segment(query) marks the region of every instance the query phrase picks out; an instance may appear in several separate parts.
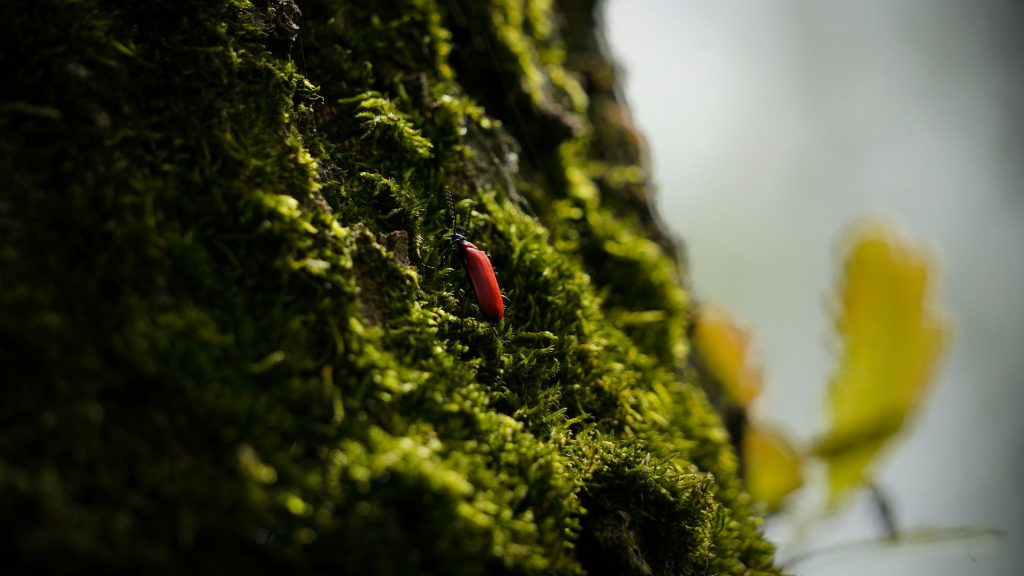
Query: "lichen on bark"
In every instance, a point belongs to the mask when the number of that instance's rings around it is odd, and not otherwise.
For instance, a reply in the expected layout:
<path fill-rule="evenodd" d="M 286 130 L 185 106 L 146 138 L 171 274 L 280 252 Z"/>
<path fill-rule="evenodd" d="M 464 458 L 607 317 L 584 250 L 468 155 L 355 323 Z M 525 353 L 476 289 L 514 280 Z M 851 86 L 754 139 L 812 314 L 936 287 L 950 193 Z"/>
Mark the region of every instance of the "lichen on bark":
<path fill-rule="evenodd" d="M 589 0 L 421 0 L 354 2 L 335 0 L 14 0 L 0 7 L 7 83 L 0 97 L 0 307 L 0 516 L 5 564 L 22 573 L 133 572 L 647 574 L 773 574 L 772 547 L 763 540 L 719 419 L 687 375 L 689 301 L 672 247 L 648 209 L 641 150 L 614 95 L 614 71 L 598 48 Z M 447 257 L 448 188 L 461 229 L 488 252 L 512 305 L 499 325 L 481 320 L 457 262 Z"/>

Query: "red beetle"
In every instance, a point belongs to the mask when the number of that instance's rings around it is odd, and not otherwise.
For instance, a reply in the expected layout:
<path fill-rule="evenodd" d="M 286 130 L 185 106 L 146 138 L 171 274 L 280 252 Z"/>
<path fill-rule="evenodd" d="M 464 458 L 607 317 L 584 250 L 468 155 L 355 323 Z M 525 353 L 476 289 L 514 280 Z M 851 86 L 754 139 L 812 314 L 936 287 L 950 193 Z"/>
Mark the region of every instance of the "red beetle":
<path fill-rule="evenodd" d="M 491 321 L 497 322 L 502 320 L 508 299 L 502 295 L 491 263 L 487 255 L 475 245 L 468 241 L 464 235 L 459 233 L 453 233 L 450 239 L 455 250 L 464 265 L 479 307 L 484 317 Z"/>

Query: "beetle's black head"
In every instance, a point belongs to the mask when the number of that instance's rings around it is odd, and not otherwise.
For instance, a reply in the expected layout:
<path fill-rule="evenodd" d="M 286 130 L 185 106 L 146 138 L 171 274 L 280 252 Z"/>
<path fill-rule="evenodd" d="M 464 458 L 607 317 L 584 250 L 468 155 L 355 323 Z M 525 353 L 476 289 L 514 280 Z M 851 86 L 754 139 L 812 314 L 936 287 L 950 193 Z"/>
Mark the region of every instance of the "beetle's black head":
<path fill-rule="evenodd" d="M 457 232 L 453 232 L 449 238 L 451 245 L 454 250 L 460 257 L 464 255 L 465 251 L 465 245 L 468 241 L 464 234 Z"/>

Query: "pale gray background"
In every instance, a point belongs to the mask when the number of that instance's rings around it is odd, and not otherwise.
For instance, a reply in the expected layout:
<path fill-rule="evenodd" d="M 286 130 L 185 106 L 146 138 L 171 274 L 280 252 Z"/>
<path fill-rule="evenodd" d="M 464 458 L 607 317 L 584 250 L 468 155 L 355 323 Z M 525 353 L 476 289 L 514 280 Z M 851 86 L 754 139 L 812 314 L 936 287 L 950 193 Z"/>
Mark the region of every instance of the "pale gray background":
<path fill-rule="evenodd" d="M 906 528 L 949 526 L 1002 527 L 1006 536 L 894 549 L 871 549 L 817 557 L 794 568 L 807 575 L 1011 575 L 1024 573 L 1024 464 L 1024 393 L 1024 61 L 1018 38 L 1024 35 L 1024 2 L 907 0 L 740 1 L 608 0 L 605 13 L 611 50 L 625 71 L 625 95 L 651 145 L 658 205 L 666 223 L 686 242 L 697 294 L 728 308 L 755 335 L 769 386 L 756 411 L 808 442 L 823 426 L 824 391 L 832 362 L 826 304 L 837 271 L 836 244 L 845 225 L 861 215 L 881 214 L 892 218 L 905 234 L 931 245 L 942 263 L 941 303 L 955 321 L 955 337 L 927 407 L 915 427 L 886 456 L 879 480 L 892 496 L 901 525 Z M 878 534 L 869 509 L 862 501 L 847 513 L 795 539 L 811 548 Z M 796 553 L 792 525 L 774 524 L 768 534 L 783 545 L 781 556 Z"/>

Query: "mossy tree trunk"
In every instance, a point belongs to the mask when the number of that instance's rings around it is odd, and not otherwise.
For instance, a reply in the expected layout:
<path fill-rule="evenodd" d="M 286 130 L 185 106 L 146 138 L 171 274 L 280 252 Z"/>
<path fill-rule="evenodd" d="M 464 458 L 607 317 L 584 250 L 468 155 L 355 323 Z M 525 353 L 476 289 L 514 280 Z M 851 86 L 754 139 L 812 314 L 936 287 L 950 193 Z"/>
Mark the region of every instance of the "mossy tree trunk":
<path fill-rule="evenodd" d="M 615 94 L 614 71 L 598 48 L 591 0 L 423 0 L 347 2 L 335 0 L 12 0 L 0 7 L 5 85 L 0 95 L 0 496 L 4 565 L 18 572 L 232 573 L 471 574 L 750 574 L 775 572 L 718 418 L 689 376 L 687 330 L 690 306 L 674 251 L 648 209 L 640 145 Z M 460 228 L 490 256 L 511 306 L 500 324 L 483 321 L 457 261 L 446 253 L 451 225 L 446 190 L 450 188 Z"/>

